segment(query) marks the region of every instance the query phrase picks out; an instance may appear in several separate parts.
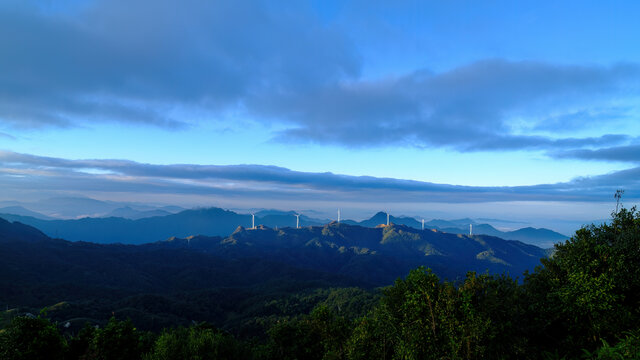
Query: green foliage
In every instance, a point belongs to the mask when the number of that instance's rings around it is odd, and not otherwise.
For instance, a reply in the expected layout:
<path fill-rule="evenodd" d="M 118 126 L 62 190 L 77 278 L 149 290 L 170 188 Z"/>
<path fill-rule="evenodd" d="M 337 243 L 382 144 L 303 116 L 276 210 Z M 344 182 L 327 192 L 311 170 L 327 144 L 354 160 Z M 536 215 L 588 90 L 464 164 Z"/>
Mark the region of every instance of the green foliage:
<path fill-rule="evenodd" d="M 269 330 L 270 342 L 267 357 L 275 359 L 345 359 L 345 343 L 349 336 L 351 326 L 349 321 L 342 316 L 337 315 L 325 305 L 319 305 L 308 315 L 278 323 Z"/>
<path fill-rule="evenodd" d="M 0 359 L 7 360 L 48 359 L 54 360 L 59 359 L 64 359 L 67 347 L 67 343 L 60 334 L 57 329 L 48 319 L 37 317 L 16 317 L 11 322 L 8 327 L 0 331 Z"/>
<path fill-rule="evenodd" d="M 241 345 L 230 335 L 221 331 L 205 325 L 199 325 L 188 328 L 181 327 L 171 330 L 166 330 L 156 341 L 151 352 L 144 356 L 144 360 L 164 360 L 183 359 L 188 360 L 241 359 L 249 357 Z"/>
<path fill-rule="evenodd" d="M 140 359 L 145 350 L 145 341 L 144 334 L 135 328 L 131 320 L 121 321 L 112 317 L 104 328 L 97 329 L 93 335 L 86 357 L 90 359 L 105 360 L 113 360 Z"/>
<path fill-rule="evenodd" d="M 610 346 L 604 339 L 602 346 L 592 353 L 586 350 L 584 350 L 585 355 L 583 356 L 585 359 L 602 360 L 640 359 L 640 330 L 630 332 L 614 346 Z"/>
<path fill-rule="evenodd" d="M 94 337 L 96 333 L 96 328 L 88 323 L 86 323 L 84 327 L 79 331 L 77 335 L 70 338 L 68 342 L 69 344 L 68 354 L 67 359 L 80 359 L 89 353 L 89 349 L 93 341 Z"/>
<path fill-rule="evenodd" d="M 526 299 L 528 303 L 531 323 L 532 337 L 535 347 L 547 351 L 560 348 L 569 356 L 578 356 L 578 349 L 595 350 L 603 341 L 608 342 L 614 341 L 621 334 L 636 327 L 640 319 L 640 214 L 633 208 L 629 210 L 622 208 L 613 215 L 612 223 L 585 227 L 576 232 L 575 236 L 563 244 L 556 245 L 556 250 L 552 258 L 541 260 L 544 266 L 537 268 L 535 272 L 526 276 L 525 283 Z"/>
<path fill-rule="evenodd" d="M 412 271 L 404 280 L 397 280 L 394 286 L 385 289 L 379 306 L 368 316 L 360 320 L 355 328 L 349 341 L 349 357 L 353 359 L 382 358 L 421 359 L 441 358 L 454 359 L 507 358 L 523 352 L 522 341 L 518 339 L 518 332 L 514 320 L 519 296 L 517 283 L 506 277 L 478 276 L 474 273 L 469 273 L 463 283 L 457 288 L 451 283 L 442 281 L 428 269 L 420 268 Z M 513 307 L 503 308 L 501 302 L 503 298 L 512 303 Z"/>

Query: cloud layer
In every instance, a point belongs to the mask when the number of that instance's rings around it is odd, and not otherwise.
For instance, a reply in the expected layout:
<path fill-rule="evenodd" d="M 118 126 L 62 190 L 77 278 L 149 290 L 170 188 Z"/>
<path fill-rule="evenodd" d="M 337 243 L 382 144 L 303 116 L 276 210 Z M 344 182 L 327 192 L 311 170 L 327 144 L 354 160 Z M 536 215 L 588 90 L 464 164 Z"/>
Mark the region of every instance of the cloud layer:
<path fill-rule="evenodd" d="M 625 196 L 630 199 L 640 198 L 634 189 L 640 188 L 640 167 L 599 176 L 575 179 L 569 182 L 543 185 L 508 187 L 481 187 L 449 185 L 399 179 L 349 176 L 327 173 L 312 173 L 295 171 L 280 167 L 259 165 L 237 165 L 227 166 L 182 164 L 170 165 L 145 164 L 124 160 L 71 160 L 2 151 L 0 155 L 0 185 L 7 191 L 25 192 L 44 191 L 75 191 L 86 194 L 98 192 L 131 193 L 132 199 L 141 194 L 175 195 L 186 194 L 214 195 L 226 198 L 251 198 L 258 202 L 268 202 L 275 199 L 295 200 L 301 203 L 312 201 L 378 203 L 423 203 L 428 202 L 465 203 L 531 201 L 597 201 L 611 201 L 612 194 L 619 188 L 627 189 Z"/>
<path fill-rule="evenodd" d="M 358 48 L 343 31 L 323 22 L 311 8 L 297 3 L 276 6 L 267 2 L 241 1 L 97 0 L 71 12 L 50 12 L 33 2 L 10 0 L 0 6 L 0 34 L 11 34 L 0 38 L 0 124 L 17 129 L 80 126 L 103 121 L 141 124 L 173 129 L 200 125 L 191 121 L 191 113 L 206 114 L 199 117 L 221 122 L 231 113 L 259 122 L 285 127 L 273 138 L 284 143 L 311 142 L 352 147 L 402 146 L 424 148 L 445 148 L 461 151 L 544 150 L 573 152 L 576 158 L 587 158 L 588 151 L 599 148 L 629 145 L 630 137 L 609 124 L 613 121 L 631 121 L 638 112 L 640 69 L 639 64 L 587 65 L 564 65 L 541 62 L 487 59 L 435 73 L 427 69 L 417 69 L 391 77 L 367 78 L 362 77 L 363 59 Z M 571 135 L 574 130 L 597 127 L 599 136 Z"/>
<path fill-rule="evenodd" d="M 631 145 L 602 148 L 593 150 L 591 149 L 582 149 L 559 152 L 552 155 L 561 158 L 571 158 L 587 160 L 614 161 L 623 162 L 640 163 L 640 144 L 635 144 Z"/>

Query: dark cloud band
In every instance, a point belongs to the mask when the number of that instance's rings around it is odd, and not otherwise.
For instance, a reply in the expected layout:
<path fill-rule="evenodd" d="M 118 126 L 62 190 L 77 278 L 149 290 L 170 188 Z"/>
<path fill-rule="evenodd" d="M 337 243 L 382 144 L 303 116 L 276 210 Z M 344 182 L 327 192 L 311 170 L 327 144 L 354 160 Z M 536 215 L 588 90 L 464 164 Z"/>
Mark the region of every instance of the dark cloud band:
<path fill-rule="evenodd" d="M 509 187 L 486 187 L 460 186 L 399 179 L 350 176 L 327 173 L 314 173 L 300 172 L 274 166 L 254 165 L 234 165 L 228 166 L 180 164 L 174 165 L 154 165 L 122 160 L 71 160 L 39 156 L 3 151 L 0 155 L 0 182 L 5 190 L 30 191 L 34 189 L 122 192 L 141 193 L 176 194 L 199 194 L 216 195 L 229 198 L 282 199 L 326 201 L 391 202 L 437 202 L 460 203 L 525 201 L 608 201 L 615 190 L 619 188 L 627 189 L 627 198 L 638 198 L 633 189 L 640 189 L 640 167 L 593 177 L 579 178 L 564 183 Z"/>

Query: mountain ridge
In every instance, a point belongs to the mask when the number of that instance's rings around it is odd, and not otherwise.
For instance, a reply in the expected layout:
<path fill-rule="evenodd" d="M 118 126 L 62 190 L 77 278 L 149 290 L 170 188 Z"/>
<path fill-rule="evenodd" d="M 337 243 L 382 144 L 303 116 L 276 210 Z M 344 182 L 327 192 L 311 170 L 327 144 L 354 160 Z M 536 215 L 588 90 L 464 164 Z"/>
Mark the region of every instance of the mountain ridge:
<path fill-rule="evenodd" d="M 220 208 L 200 208 L 187 210 L 168 215 L 144 217 L 129 219 L 121 217 L 89 217 L 67 220 L 53 219 L 47 220 L 26 216 L 0 213 L 0 217 L 34 226 L 50 236 L 63 238 L 73 241 L 88 241 L 100 243 L 114 243 L 141 244 L 166 239 L 173 236 L 186 237 L 196 233 L 211 236 L 226 236 L 234 232 L 237 226 L 251 227 L 251 215 L 238 213 Z M 567 240 L 567 236 L 546 229 L 525 228 L 508 232 L 498 230 L 488 224 L 479 224 L 474 222 L 474 233 L 495 236 L 510 240 L 518 240 L 550 248 L 555 242 Z M 296 227 L 295 212 L 279 212 L 270 210 L 262 212 L 263 216 L 256 216 L 256 225 L 260 224 L 270 227 Z M 451 221 L 435 219 L 425 223 L 425 227 L 455 234 L 468 234 L 468 228 L 454 227 L 462 222 L 474 221 L 470 219 L 462 219 Z M 378 212 L 370 218 L 359 222 L 351 220 L 343 220 L 342 223 L 369 227 L 375 227 L 380 224 L 386 224 L 386 213 Z M 420 230 L 423 224 L 414 218 L 402 216 L 396 217 L 391 215 L 388 219 L 395 224 L 406 225 Z M 326 224 L 327 220 L 316 219 L 300 214 L 300 226 L 318 226 Z"/>
<path fill-rule="evenodd" d="M 467 271 L 496 274 L 507 273 L 517 276 L 539 264 L 539 258 L 546 256 L 546 251 L 535 246 L 488 236 L 467 236 L 440 232 L 436 230 L 418 230 L 407 226 L 394 224 L 373 228 L 334 222 L 320 226 L 291 227 L 275 229 L 260 225 L 255 228 L 237 227 L 228 237 L 193 235 L 182 238 L 175 237 L 142 245 L 102 244 L 52 239 L 32 226 L 0 219 L 0 251 L 4 259 L 0 264 L 0 303 L 40 308 L 61 302 L 66 304 L 64 308 L 57 307 L 56 319 L 88 318 L 107 319 L 115 312 L 158 330 L 165 326 L 188 325 L 192 320 L 209 321 L 217 324 L 250 323 L 251 312 L 244 312 L 245 319 L 237 319 L 229 309 L 242 309 L 239 301 L 261 309 L 266 297 L 277 299 L 293 292 L 356 286 L 372 291 L 376 287 L 389 285 L 418 266 L 428 266 L 443 278 L 454 280 L 463 278 Z M 164 304 L 159 309 L 158 300 Z"/>

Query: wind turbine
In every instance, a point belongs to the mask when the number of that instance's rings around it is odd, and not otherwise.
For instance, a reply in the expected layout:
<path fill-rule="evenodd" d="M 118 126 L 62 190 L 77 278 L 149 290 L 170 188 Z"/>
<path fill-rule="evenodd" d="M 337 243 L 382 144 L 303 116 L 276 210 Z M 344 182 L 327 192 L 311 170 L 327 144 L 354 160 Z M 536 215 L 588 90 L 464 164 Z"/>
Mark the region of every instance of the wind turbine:
<path fill-rule="evenodd" d="M 386 224 L 388 227 L 389 223 L 389 220 L 390 216 L 388 212 L 386 213 L 387 215 L 387 219 Z"/>
<path fill-rule="evenodd" d="M 338 211 L 337 215 L 338 215 L 337 219 L 337 223 L 340 223 L 340 219 L 341 221 L 340 217 L 341 213 L 340 215 L 340 209 L 338 209 Z"/>
<path fill-rule="evenodd" d="M 252 219 L 252 225 L 251 229 L 255 229 L 255 214 L 253 213 L 251 213 Z"/>
<path fill-rule="evenodd" d="M 472 236 L 472 224 L 470 224 L 469 236 Z"/>
<path fill-rule="evenodd" d="M 299 214 L 295 214 L 296 218 L 296 228 L 299 228 L 299 219 L 300 215 Z"/>
<path fill-rule="evenodd" d="M 424 230 L 424 227 L 425 221 L 426 220 L 422 219 L 422 230 Z"/>

